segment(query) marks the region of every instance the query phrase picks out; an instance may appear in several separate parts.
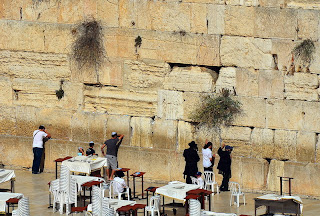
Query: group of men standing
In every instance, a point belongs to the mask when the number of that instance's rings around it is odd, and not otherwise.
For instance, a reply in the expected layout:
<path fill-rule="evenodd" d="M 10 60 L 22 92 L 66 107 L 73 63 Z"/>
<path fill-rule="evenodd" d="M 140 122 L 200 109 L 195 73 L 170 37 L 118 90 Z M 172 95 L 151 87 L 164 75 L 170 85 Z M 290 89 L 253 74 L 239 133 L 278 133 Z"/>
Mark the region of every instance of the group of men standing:
<path fill-rule="evenodd" d="M 107 172 L 108 180 L 112 180 L 118 166 L 118 162 L 117 158 L 118 150 L 122 142 L 124 135 L 118 134 L 115 132 L 111 132 L 111 139 L 106 140 L 101 147 L 101 151 L 103 156 L 107 158 L 107 165 L 108 163 Z M 47 132 L 44 126 L 40 125 L 38 130 L 33 131 L 33 152 L 34 156 L 32 168 L 32 174 L 38 174 L 42 172 L 44 167 L 40 168 L 41 160 L 44 160 L 44 144 L 47 140 L 51 138 L 51 134 Z M 91 155 L 95 154 L 93 147 L 95 142 L 91 141 L 89 144 L 89 148 L 86 152 L 86 155 Z M 105 146 L 107 149 L 105 154 L 104 150 Z"/>

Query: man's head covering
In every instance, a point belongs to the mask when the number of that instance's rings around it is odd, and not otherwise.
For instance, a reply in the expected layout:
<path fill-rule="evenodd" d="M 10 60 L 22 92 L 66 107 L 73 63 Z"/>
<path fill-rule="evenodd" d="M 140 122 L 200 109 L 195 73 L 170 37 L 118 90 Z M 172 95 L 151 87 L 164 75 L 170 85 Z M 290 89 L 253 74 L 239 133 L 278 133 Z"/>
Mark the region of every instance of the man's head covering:
<path fill-rule="evenodd" d="M 196 141 L 193 141 L 188 144 L 190 147 L 196 147 L 198 145 L 194 142 Z"/>
<path fill-rule="evenodd" d="M 93 146 L 94 144 L 93 140 L 92 142 L 91 140 L 89 143 L 89 146 Z"/>
<path fill-rule="evenodd" d="M 40 129 L 41 129 L 45 130 L 45 126 L 44 125 L 40 125 L 39 128 Z"/>
<path fill-rule="evenodd" d="M 201 176 L 203 174 L 201 172 L 197 172 L 196 175 L 197 176 Z"/>
<path fill-rule="evenodd" d="M 233 150 L 233 147 L 232 146 L 226 145 L 225 148 L 226 150 L 231 149 L 229 150 Z"/>
<path fill-rule="evenodd" d="M 123 171 L 116 171 L 116 176 L 118 176 L 120 178 L 124 177 L 124 175 Z"/>
<path fill-rule="evenodd" d="M 117 134 L 117 132 L 113 132 L 112 131 L 111 136 L 116 136 Z"/>

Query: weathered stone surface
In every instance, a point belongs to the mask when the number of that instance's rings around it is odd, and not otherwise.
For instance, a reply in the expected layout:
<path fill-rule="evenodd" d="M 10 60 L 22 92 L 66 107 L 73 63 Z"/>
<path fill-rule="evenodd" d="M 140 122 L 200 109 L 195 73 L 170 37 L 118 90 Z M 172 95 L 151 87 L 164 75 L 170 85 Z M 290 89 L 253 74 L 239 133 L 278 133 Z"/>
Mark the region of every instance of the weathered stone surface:
<path fill-rule="evenodd" d="M 97 0 L 97 4 L 96 2 L 97 8 L 97 17 L 103 24 L 104 25 L 110 27 L 118 27 L 119 25 L 119 1 L 115 0 L 107 0 L 109 1 L 101 0 Z"/>
<path fill-rule="evenodd" d="M 257 97 L 258 95 L 258 90 L 259 72 L 258 70 L 242 68 L 238 68 L 236 72 L 236 89 L 237 95 L 242 96 L 253 96 Z"/>
<path fill-rule="evenodd" d="M 108 115 L 106 118 L 106 124 L 105 122 L 106 131 L 104 135 L 104 140 L 110 139 L 111 138 L 111 134 L 112 132 L 116 132 L 119 134 L 123 134 L 124 136 L 123 140 L 121 145 L 130 145 L 131 127 L 130 129 L 131 116 L 123 115 Z"/>
<path fill-rule="evenodd" d="M 121 114 L 141 116 L 155 116 L 156 110 L 157 94 L 154 92 L 146 92 L 140 91 L 134 92 L 122 90 L 116 88 L 110 87 L 104 87 L 102 88 L 90 86 L 86 86 L 84 92 L 84 110 L 92 112 L 99 112 L 111 114 Z"/>
<path fill-rule="evenodd" d="M 302 103 L 301 101 L 291 100 L 278 100 L 268 99 L 266 102 L 266 124 L 267 128 L 280 129 L 298 130 L 302 128 L 303 127 L 304 117 Z"/>
<path fill-rule="evenodd" d="M 0 134 L 11 135 L 16 135 L 16 111 L 14 107 L 9 107 L 6 105 L 4 106 L 0 106 Z"/>
<path fill-rule="evenodd" d="M 259 82 L 258 82 L 259 97 L 268 98 L 277 98 L 282 99 L 284 96 L 284 87 L 283 74 L 281 71 L 275 70 L 259 70 Z"/>
<path fill-rule="evenodd" d="M 219 72 L 219 76 L 216 82 L 216 92 L 220 92 L 223 88 L 228 89 L 232 91 L 234 91 L 234 90 L 236 86 L 236 68 L 232 67 L 222 67 Z"/>
<path fill-rule="evenodd" d="M 192 118 L 192 115 L 199 106 L 203 102 L 201 101 L 205 94 L 203 94 L 195 92 L 183 92 L 182 97 L 183 97 L 183 101 L 182 104 L 183 108 L 182 119 L 188 121 L 192 121 L 191 116 Z"/>
<path fill-rule="evenodd" d="M 183 151 L 184 149 L 189 148 L 188 143 L 190 143 L 194 138 L 194 131 L 195 129 L 193 125 L 188 122 L 182 121 L 178 121 L 178 151 Z"/>
<path fill-rule="evenodd" d="M 106 50 L 110 58 L 111 57 L 123 57 L 125 58 L 136 59 L 137 55 L 141 58 L 154 59 L 161 59 L 167 62 L 202 65 L 208 65 L 219 66 L 220 64 L 219 52 L 220 36 L 215 35 L 211 35 L 188 33 L 185 35 L 181 33 L 164 32 L 156 31 L 135 31 L 127 29 L 121 29 L 115 30 L 109 29 L 105 33 L 105 42 Z M 138 36 L 142 37 L 142 42 L 141 47 L 137 49 L 137 54 L 135 47 L 135 40 Z"/>
<path fill-rule="evenodd" d="M 239 101 L 242 105 L 241 106 L 242 111 L 235 119 L 233 123 L 234 124 L 240 126 L 244 126 L 255 127 L 264 128 L 266 124 L 266 103 L 264 99 L 257 98 L 239 97 L 235 97 L 234 99 Z"/>
<path fill-rule="evenodd" d="M 253 7 L 240 7 L 228 6 L 226 7 L 225 16 L 225 34 L 229 35 L 246 36 L 254 36 L 255 20 L 255 8 Z"/>
<path fill-rule="evenodd" d="M 276 192 L 280 191 L 279 177 L 277 176 L 286 176 L 284 170 L 285 162 L 276 160 L 271 160 L 269 167 L 268 175 L 267 180 L 267 190 Z"/>
<path fill-rule="evenodd" d="M 224 34 L 225 32 L 225 11 L 226 9 L 224 5 L 222 5 L 208 4 L 207 7 L 208 13 L 207 11 L 208 27 L 208 34 Z"/>
<path fill-rule="evenodd" d="M 319 133 L 316 138 L 317 141 L 316 144 L 315 152 L 316 151 L 315 155 L 316 159 L 315 157 L 315 162 L 318 163 L 320 162 L 320 138 L 319 140 L 320 136 Z"/>
<path fill-rule="evenodd" d="M 317 137 L 315 133 L 308 132 L 304 132 L 300 131 L 297 135 L 297 139 L 296 156 L 297 161 L 302 162 L 315 162 L 315 157 L 316 141 Z"/>
<path fill-rule="evenodd" d="M 1 73 L 8 76 L 15 77 L 30 79 L 38 79 L 40 78 L 46 80 L 61 80 L 59 79 L 70 80 L 70 73 L 68 57 L 63 54 L 52 54 L 42 53 L 26 52 L 22 52 L 0 51 L 0 62 L 1 64 L 0 69 Z"/>
<path fill-rule="evenodd" d="M 297 26 L 299 31 L 298 32 L 298 38 L 305 39 L 307 39 L 318 40 L 319 36 L 319 18 L 320 12 L 318 11 L 312 10 L 314 11 L 308 10 L 300 10 L 298 11 Z"/>
<path fill-rule="evenodd" d="M 16 135 L 18 136 L 31 137 L 34 130 L 38 129 L 39 125 L 37 120 L 37 116 L 40 110 L 39 109 L 39 108 L 28 106 L 17 106 L 14 112 L 16 116 Z"/>
<path fill-rule="evenodd" d="M 72 33 L 73 28 L 72 27 L 74 26 L 68 25 L 46 24 L 45 23 L 44 29 L 39 29 L 42 31 L 41 34 L 37 35 L 43 39 L 42 43 L 44 48 L 45 53 L 46 52 L 53 53 L 57 53 L 70 54 L 72 48 L 72 44 L 75 39 L 76 39 Z M 41 25 L 38 26 L 41 27 Z"/>
<path fill-rule="evenodd" d="M 297 23 L 296 19 L 297 15 L 296 11 L 289 9 L 270 8 L 266 8 L 256 7 L 255 24 L 255 36 L 266 38 L 281 38 L 296 39 L 296 31 Z"/>
<path fill-rule="evenodd" d="M 151 148 L 153 147 L 152 138 L 152 131 L 153 131 L 152 127 L 153 123 L 152 125 L 153 120 L 151 118 L 139 117 L 132 117 L 130 122 L 131 132 L 131 140 L 130 145 L 133 146 L 141 147 L 146 148 Z"/>
<path fill-rule="evenodd" d="M 290 76 L 285 76 L 284 80 L 285 86 L 285 95 L 287 99 L 296 99 L 300 100 L 317 101 L 319 100 L 319 97 L 317 89 L 319 86 L 318 76 L 316 74 L 304 73 L 300 73 L 296 72 L 294 75 Z"/>
<path fill-rule="evenodd" d="M 259 3 L 261 7 L 275 7 L 277 8 L 284 7 L 285 3 L 286 0 L 259 0 Z"/>
<path fill-rule="evenodd" d="M 320 106 L 319 102 L 303 102 L 302 105 L 303 109 L 302 113 L 303 117 L 303 125 L 302 130 L 305 131 L 320 133 L 320 127 L 319 123 L 320 119 L 320 115 L 319 112 Z"/>
<path fill-rule="evenodd" d="M 173 90 L 187 91 L 196 92 L 212 92 L 214 89 L 214 85 L 218 77 L 218 75 L 216 72 L 209 69 L 198 67 L 188 67 L 184 68 L 178 67 L 174 67 L 172 71 L 165 77 L 164 84 L 164 89 Z"/>
<path fill-rule="evenodd" d="M 136 61 L 126 60 L 124 63 L 124 77 L 125 87 L 129 89 L 149 89 L 154 90 L 163 88 L 163 83 L 166 75 L 169 73 L 170 67 L 167 63 L 160 61 L 148 60 L 140 61 Z"/>
<path fill-rule="evenodd" d="M 268 163 L 267 161 L 262 159 L 248 158 L 241 158 L 241 184 L 243 188 L 257 189 L 260 190 L 265 189 L 265 186 L 268 169 Z M 250 173 L 250 175 L 246 174 Z"/>
<path fill-rule="evenodd" d="M 272 54 L 276 55 L 275 58 L 277 58 L 277 64 L 274 64 L 275 67 L 272 69 L 276 69 L 277 68 L 285 74 L 286 74 L 290 67 L 292 58 L 292 50 L 294 49 L 295 45 L 295 44 L 292 40 L 284 39 L 272 39 Z"/>
<path fill-rule="evenodd" d="M 169 119 L 174 120 L 183 118 L 183 106 L 182 108 L 183 100 L 183 93 L 179 91 L 162 90 L 158 90 L 158 101 L 157 116 L 162 119 Z"/>
<path fill-rule="evenodd" d="M 14 94 L 14 93 L 11 87 L 11 81 L 8 77 L 2 76 L 0 76 L 0 90 L 1 94 L 0 95 L 0 104 L 5 105 L 9 105 L 9 107 L 12 103 L 13 98 Z M 1 68 L 0 71 L 2 71 Z"/>
<path fill-rule="evenodd" d="M 190 4 L 190 14 L 191 12 L 190 19 L 190 31 L 194 33 L 208 33 L 207 20 L 207 5 L 203 4 Z"/>
<path fill-rule="evenodd" d="M 274 139 L 275 149 L 274 154 L 274 158 L 281 160 L 285 160 L 296 161 L 297 138 L 297 133 L 296 131 L 276 130 L 275 129 Z"/>
<path fill-rule="evenodd" d="M 252 67 L 256 69 L 271 69 L 273 66 L 273 59 L 271 54 L 271 49 L 272 45 L 271 40 L 267 39 L 262 39 L 246 37 L 224 36 L 221 41 L 221 46 L 220 53 L 221 61 L 222 65 L 227 66 L 233 66 L 237 65 L 239 67 Z"/>
<path fill-rule="evenodd" d="M 315 44 L 315 51 L 313 55 L 313 59 L 310 66 L 310 70 L 313 74 L 314 73 L 320 74 L 320 44 L 317 42 L 313 44 Z"/>
<path fill-rule="evenodd" d="M 273 158 L 275 149 L 274 142 L 274 131 L 270 129 L 258 128 L 253 128 L 251 136 L 252 154 L 253 157 L 262 158 Z"/>
<path fill-rule="evenodd" d="M 178 130 L 177 132 L 178 126 L 178 122 L 173 120 L 172 120 L 155 119 L 154 123 L 153 124 L 153 133 L 152 138 L 153 148 L 161 149 L 165 149 L 176 150 L 177 148 L 177 136 Z"/>

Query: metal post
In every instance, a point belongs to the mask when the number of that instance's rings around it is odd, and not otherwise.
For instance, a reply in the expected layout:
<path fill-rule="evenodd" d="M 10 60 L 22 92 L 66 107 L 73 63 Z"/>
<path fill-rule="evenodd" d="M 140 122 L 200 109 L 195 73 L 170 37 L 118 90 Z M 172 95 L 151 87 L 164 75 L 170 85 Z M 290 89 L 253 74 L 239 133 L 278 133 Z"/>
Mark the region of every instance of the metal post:
<path fill-rule="evenodd" d="M 280 177 L 280 195 L 282 195 L 282 177 Z"/>

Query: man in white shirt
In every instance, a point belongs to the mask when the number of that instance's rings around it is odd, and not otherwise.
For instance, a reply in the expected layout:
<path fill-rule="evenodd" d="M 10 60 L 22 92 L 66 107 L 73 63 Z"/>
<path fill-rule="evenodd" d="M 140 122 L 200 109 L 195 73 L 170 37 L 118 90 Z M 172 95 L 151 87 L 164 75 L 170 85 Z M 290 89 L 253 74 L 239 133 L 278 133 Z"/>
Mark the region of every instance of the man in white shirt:
<path fill-rule="evenodd" d="M 40 125 L 38 130 L 35 130 L 33 133 L 33 152 L 34 156 L 32 169 L 32 173 L 34 174 L 38 174 L 40 173 L 39 171 L 41 160 L 41 159 L 43 152 L 43 139 L 47 137 L 47 138 L 51 138 L 51 135 L 46 131 L 44 126 L 42 125 Z"/>
<path fill-rule="evenodd" d="M 116 177 L 112 180 L 118 183 L 115 184 L 116 189 L 115 187 L 114 193 L 116 193 L 114 194 L 127 192 L 128 189 L 129 191 L 130 196 L 129 198 L 131 201 L 131 192 L 130 188 L 128 188 L 124 179 L 123 180 L 124 174 L 122 171 L 116 171 Z M 122 194 L 122 199 L 125 199 L 125 194 Z"/>

